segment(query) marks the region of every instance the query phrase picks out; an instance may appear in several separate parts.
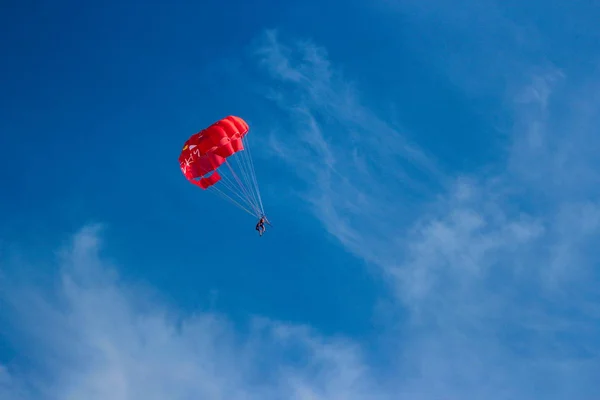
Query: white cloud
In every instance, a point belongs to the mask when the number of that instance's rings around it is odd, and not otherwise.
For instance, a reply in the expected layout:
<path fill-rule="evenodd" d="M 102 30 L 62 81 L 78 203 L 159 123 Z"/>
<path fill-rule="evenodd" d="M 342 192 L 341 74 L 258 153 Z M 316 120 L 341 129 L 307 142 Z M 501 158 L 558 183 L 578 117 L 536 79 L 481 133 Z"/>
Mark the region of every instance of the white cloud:
<path fill-rule="evenodd" d="M 271 138 L 274 153 L 290 164 L 307 183 L 309 190 L 306 198 L 328 230 L 359 255 L 369 260 L 379 260 L 388 250 L 386 235 L 389 227 L 404 222 L 397 218 L 401 208 L 409 209 L 415 201 L 401 193 L 432 193 L 445 183 L 446 178 L 434 159 L 408 140 L 402 129 L 390 125 L 362 104 L 352 84 L 345 79 L 340 72 L 332 68 L 325 50 L 309 42 L 301 41 L 289 46 L 279 41 L 277 32 L 268 30 L 257 46 L 256 54 L 259 64 L 264 67 L 274 81 L 292 85 L 281 91 L 268 93 L 270 97 L 292 117 L 290 123 L 297 136 L 283 133 Z M 361 229 L 370 230 L 373 235 L 358 235 Z"/>
<path fill-rule="evenodd" d="M 287 136 L 285 158 L 304 180 L 317 185 L 304 194 L 325 226 L 352 252 L 379 266 L 412 320 L 402 329 L 406 342 L 398 347 L 400 366 L 415 366 L 417 379 L 398 385 L 414 398 L 537 398 L 588 398 L 600 388 L 594 371 L 600 370 L 600 326 L 595 322 L 599 308 L 593 305 L 599 298 L 594 289 L 600 281 L 596 267 L 600 258 L 593 245 L 600 239 L 597 196 L 599 163 L 594 151 L 600 144 L 594 123 L 600 115 L 593 92 L 582 90 L 590 84 L 570 81 L 565 72 L 553 68 L 531 75 L 531 83 L 508 98 L 504 91 L 495 94 L 511 111 L 516 122 L 511 138 L 512 144 L 506 156 L 506 168 L 490 176 L 456 177 L 453 183 L 433 166 L 436 162 L 419 149 L 412 158 L 402 135 L 389 126 L 381 135 L 381 120 L 362 105 L 356 92 L 351 90 L 351 101 L 341 102 L 348 90 L 341 74 L 325 59 L 327 52 L 310 43 L 281 44 L 275 35 L 269 33 L 259 54 L 276 81 L 294 75 L 296 95 L 286 98 L 283 92 L 273 97 L 290 112 L 300 130 L 298 138 Z M 444 189 L 436 202 L 415 212 L 401 205 L 418 187 L 416 175 L 406 172 L 408 163 L 428 172 L 429 194 L 435 193 L 432 182 L 439 178 Z M 351 142 L 343 141 L 352 133 L 339 128 L 353 125 L 358 133 Z M 403 176 L 392 174 L 379 180 L 379 171 L 405 171 Z M 520 72 L 508 86 L 517 87 L 524 77 Z M 552 379 L 552 384 L 539 387 L 531 382 Z M 505 78 L 510 69 L 505 65 L 499 73 Z M 363 151 L 366 158 L 357 160 L 356 151 Z M 343 123 L 333 127 L 330 118 Z M 386 152 L 399 146 L 405 151 Z M 319 165 L 320 157 L 330 161 Z"/>
<path fill-rule="evenodd" d="M 7 300 L 20 318 L 15 320 L 15 328 L 23 333 L 14 339 L 21 344 L 18 360 L 32 360 L 28 371 L 16 369 L 12 374 L 10 365 L 0 368 L 0 393 L 5 400 L 49 399 L 145 399 L 282 399 L 352 399 L 377 398 L 359 348 L 346 340 L 320 337 L 307 327 L 293 326 L 257 317 L 251 321 L 247 334 L 240 334 L 224 316 L 201 312 L 194 315 L 179 315 L 173 310 L 166 308 L 146 289 L 126 284 L 119 279 L 111 265 L 100 253 L 100 230 L 96 227 L 86 227 L 74 236 L 72 243 L 60 253 L 60 283 L 42 296 L 40 288 L 19 285 L 4 288 L 3 300 Z"/>

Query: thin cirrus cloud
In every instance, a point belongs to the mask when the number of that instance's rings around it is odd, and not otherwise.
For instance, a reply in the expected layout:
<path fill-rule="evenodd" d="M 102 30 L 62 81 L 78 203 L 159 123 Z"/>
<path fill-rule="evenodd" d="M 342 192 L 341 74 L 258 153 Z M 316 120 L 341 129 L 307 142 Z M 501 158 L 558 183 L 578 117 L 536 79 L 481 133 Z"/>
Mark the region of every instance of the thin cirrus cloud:
<path fill-rule="evenodd" d="M 291 117 L 289 122 L 297 135 L 271 136 L 271 145 L 275 153 L 303 177 L 312 189 L 305 197 L 330 233 L 338 237 L 351 251 L 369 260 L 376 260 L 387 252 L 387 228 L 404 223 L 400 209 L 411 204 L 410 199 L 402 197 L 408 188 L 412 193 L 431 194 L 447 183 L 447 178 L 435 159 L 409 140 L 401 127 L 393 126 L 363 104 L 352 83 L 346 80 L 330 63 L 325 49 L 307 41 L 288 44 L 280 41 L 278 31 L 270 30 L 263 34 L 254 51 L 258 63 L 276 83 L 286 85 L 284 91 L 268 91 L 270 98 Z M 372 236 L 358 234 L 360 227 L 368 228 Z"/>
<path fill-rule="evenodd" d="M 295 90 L 270 96 L 291 115 L 300 135 L 297 139 L 273 140 L 276 150 L 302 178 L 319 185 L 303 194 L 314 206 L 315 215 L 350 251 L 381 267 L 401 305 L 409 310 L 411 321 L 402 331 L 408 337 L 400 364 L 414 367 L 397 389 L 411 398 L 466 398 L 530 398 L 542 395 L 551 398 L 589 398 L 599 390 L 600 350 L 598 315 L 599 254 L 594 247 L 600 237 L 600 205 L 597 200 L 599 178 L 597 155 L 600 139 L 595 132 L 599 114 L 596 91 L 600 77 L 572 77 L 557 67 L 530 65 L 524 71 L 514 71 L 509 86 L 513 91 L 500 90 L 495 95 L 515 121 L 503 166 L 495 166 L 496 174 L 448 177 L 436 170 L 434 158 L 406 142 L 399 131 L 386 130 L 387 145 L 382 153 L 377 129 L 368 131 L 369 138 L 349 142 L 338 138 L 375 123 L 379 127 L 385 123 L 366 108 L 326 57 L 326 51 L 310 42 L 282 44 L 274 32 L 268 32 L 257 55 L 275 80 L 295 84 Z M 417 176 L 394 176 L 399 185 L 379 185 L 371 168 L 403 171 L 403 162 L 412 163 L 429 173 L 428 179 L 439 179 L 448 190 L 406 230 L 400 204 L 403 192 Z M 448 76 L 472 95 L 477 74 L 459 74 L 454 65 Z M 510 77 L 511 67 L 525 63 L 518 53 L 495 71 L 502 78 Z M 495 70 L 489 68 L 480 74 L 482 79 L 491 77 Z M 369 155 L 357 160 L 357 148 Z M 341 123 L 332 130 L 331 118 Z M 398 158 L 387 157 L 391 147 Z M 479 94 L 490 86 L 477 88 Z"/>

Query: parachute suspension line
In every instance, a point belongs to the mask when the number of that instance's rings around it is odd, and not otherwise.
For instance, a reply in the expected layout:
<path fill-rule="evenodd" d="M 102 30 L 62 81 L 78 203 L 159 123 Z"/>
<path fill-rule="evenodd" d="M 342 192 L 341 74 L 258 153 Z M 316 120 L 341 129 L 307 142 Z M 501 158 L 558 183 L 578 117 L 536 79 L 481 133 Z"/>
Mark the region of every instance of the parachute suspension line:
<path fill-rule="evenodd" d="M 213 185 L 208 188 L 208 191 L 217 195 L 229 201 L 236 206 L 242 210 L 253 216 L 256 214 L 252 212 L 245 207 L 240 204 L 225 193 L 220 190 Z"/>
<path fill-rule="evenodd" d="M 253 179 L 261 210 L 263 215 L 265 214 L 259 187 L 257 179 L 253 161 L 248 141 L 244 135 L 243 139 L 242 139 L 246 149 L 248 150 L 248 157 L 249 163 L 251 170 L 251 175 Z"/>
<path fill-rule="evenodd" d="M 258 207 L 259 203 L 252 183 L 253 182 L 250 169 L 246 160 L 247 158 L 247 154 L 245 150 L 240 152 L 239 160 L 236 156 L 236 161 L 238 161 L 241 166 L 246 183 L 252 195 L 254 203 Z"/>
<path fill-rule="evenodd" d="M 260 197 L 259 187 L 256 183 L 257 179 L 252 167 L 251 163 L 251 159 L 249 155 L 245 149 L 242 153 L 242 160 L 244 160 L 244 167 L 247 172 L 248 180 L 248 184 L 251 189 L 256 206 L 260 211 L 260 215 L 263 216 L 265 214 Z"/>
<path fill-rule="evenodd" d="M 226 169 L 220 169 L 221 182 L 217 184 L 222 186 L 228 191 L 230 195 L 238 198 L 246 207 L 252 209 L 255 216 L 260 214 L 258 207 L 253 204 L 235 182 Z"/>
<path fill-rule="evenodd" d="M 238 198 L 241 202 L 241 203 L 257 212 L 255 206 L 251 203 L 249 203 L 247 199 L 241 195 L 240 195 L 239 191 L 235 189 L 235 184 L 231 182 L 230 178 L 228 176 L 221 174 L 221 185 L 230 192 L 230 194 Z"/>
<path fill-rule="evenodd" d="M 253 203 L 258 215 L 260 215 L 260 208 L 259 204 L 252 182 L 252 178 L 250 175 L 250 170 L 248 167 L 245 156 L 246 156 L 245 151 L 241 150 L 235 157 L 232 157 L 232 159 L 239 171 L 242 179 L 245 183 L 244 188 L 249 198 L 248 200 Z"/>
<path fill-rule="evenodd" d="M 245 194 L 247 198 L 248 202 L 252 203 L 251 202 L 251 197 L 248 192 L 247 190 L 231 166 L 228 160 L 226 158 L 225 162 L 238 184 L 240 188 Z M 256 211 L 260 212 L 260 210 L 256 209 Z"/>
<path fill-rule="evenodd" d="M 245 184 L 247 192 L 250 193 L 251 197 L 250 199 L 255 208 L 260 215 L 260 211 L 259 203 L 254 190 L 253 189 L 252 180 L 249 169 L 247 165 L 244 161 L 245 161 L 245 157 L 244 151 L 240 151 L 239 156 L 233 157 L 234 162 L 238 167 L 240 171 Z"/>
<path fill-rule="evenodd" d="M 256 175 L 253 162 L 249 145 L 248 140 L 244 137 L 244 143 L 245 147 L 248 151 L 248 154 L 246 154 L 248 167 L 250 171 L 250 175 L 252 180 L 255 192 L 257 196 L 259 206 L 263 215 L 264 215 L 264 209 L 261 197 Z"/>

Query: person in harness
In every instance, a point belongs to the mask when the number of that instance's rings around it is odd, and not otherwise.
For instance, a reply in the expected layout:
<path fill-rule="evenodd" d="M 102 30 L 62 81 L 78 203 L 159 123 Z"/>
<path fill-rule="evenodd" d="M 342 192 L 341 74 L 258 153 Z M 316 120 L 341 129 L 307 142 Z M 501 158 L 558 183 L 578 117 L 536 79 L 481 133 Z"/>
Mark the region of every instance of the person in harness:
<path fill-rule="evenodd" d="M 256 225 L 255 229 L 259 232 L 259 236 L 262 236 L 266 229 L 265 224 L 266 223 L 270 225 L 269 221 L 266 218 L 263 214 Z"/>

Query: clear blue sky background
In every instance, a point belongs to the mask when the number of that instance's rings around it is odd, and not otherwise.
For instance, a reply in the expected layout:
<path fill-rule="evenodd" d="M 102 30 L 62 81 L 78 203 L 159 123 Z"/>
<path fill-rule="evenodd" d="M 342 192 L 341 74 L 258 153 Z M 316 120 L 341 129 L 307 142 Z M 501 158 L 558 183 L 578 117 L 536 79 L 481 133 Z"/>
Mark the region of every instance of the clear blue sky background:
<path fill-rule="evenodd" d="M 600 391 L 600 255 L 596 249 L 600 234 L 600 141 L 599 6 L 589 2 L 393 1 L 209 2 L 199 4 L 130 2 L 7 2 L 1 13 L 0 182 L 0 399 L 439 399 L 594 399 Z M 274 227 L 260 239 L 254 230 L 255 220 L 229 204 L 187 183 L 176 160 L 188 136 L 229 114 L 241 116 L 251 125 L 250 139 L 263 201 Z"/>

